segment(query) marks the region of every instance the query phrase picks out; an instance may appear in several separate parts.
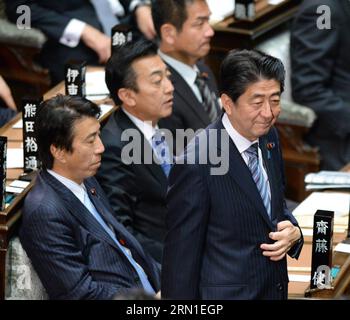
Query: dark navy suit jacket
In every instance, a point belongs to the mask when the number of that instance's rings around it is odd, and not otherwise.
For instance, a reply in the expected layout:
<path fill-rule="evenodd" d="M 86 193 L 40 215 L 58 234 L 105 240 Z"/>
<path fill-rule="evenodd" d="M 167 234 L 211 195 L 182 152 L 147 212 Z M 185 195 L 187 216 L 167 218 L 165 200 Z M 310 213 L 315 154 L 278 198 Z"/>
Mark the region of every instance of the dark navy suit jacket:
<path fill-rule="evenodd" d="M 124 112 L 121 107 L 111 115 L 107 123 L 101 132 L 101 138 L 105 147 L 105 151 L 102 156 L 102 163 L 97 173 L 96 177 L 101 185 L 106 194 L 113 209 L 114 214 L 118 219 L 138 240 L 147 251 L 159 262 L 161 261 L 163 246 L 163 242 L 165 235 L 166 195 L 167 187 L 167 178 L 160 165 L 153 161 L 149 164 L 145 164 L 144 157 L 146 153 L 151 154 L 152 150 L 149 143 L 141 132 Z M 134 156 L 138 155 L 140 159 L 140 163 L 125 164 L 122 157 L 122 150 L 130 142 L 122 139 L 122 133 L 131 129 L 140 135 L 140 150 L 133 150 Z"/>
<path fill-rule="evenodd" d="M 205 112 L 203 104 L 199 101 L 183 77 L 174 69 L 169 65 L 167 65 L 171 73 L 171 78 L 174 88 L 173 110 L 171 116 L 159 120 L 159 127 L 167 129 L 171 131 L 175 138 L 176 129 L 192 129 L 195 131 L 206 128 L 211 122 L 207 113 Z M 214 75 L 208 66 L 201 61 L 196 65 L 200 71 L 208 74 L 208 78 L 207 83 L 210 90 L 218 95 L 218 91 Z M 179 139 L 182 139 L 178 131 L 177 135 Z M 183 150 L 178 150 L 177 154 L 179 155 Z M 218 110 L 218 114 L 220 114 L 220 110 Z"/>
<path fill-rule="evenodd" d="M 188 145 L 184 158 L 186 162 L 196 151 L 194 164 L 175 164 L 169 176 L 167 227 L 168 232 L 165 241 L 162 266 L 162 297 L 174 299 L 282 299 L 287 298 L 288 280 L 286 258 L 276 262 L 264 257 L 260 248 L 261 243 L 272 243 L 268 233 L 276 230 L 277 223 L 283 220 L 288 220 L 297 225 L 295 218 L 287 211 L 284 200 L 283 165 L 276 130 L 272 129 L 267 135 L 259 138 L 271 188 L 272 204 L 272 219 L 269 218 L 254 181 L 248 168 L 219 118 Z M 221 138 L 219 133 L 216 147 L 213 141 L 209 145 L 230 160 L 228 171 L 225 175 L 211 175 L 210 169 L 216 166 L 211 164 L 198 164 L 199 159 L 204 159 L 203 152 L 208 156 L 209 151 L 205 148 L 196 149 L 200 140 L 208 143 L 206 134 L 209 129 L 221 130 L 230 144 L 221 148 Z M 299 255 L 303 243 L 302 238 L 288 253 L 294 257 Z M 269 151 L 266 146 L 269 141 L 275 146 Z"/>
<path fill-rule="evenodd" d="M 40 61 L 42 65 L 50 70 L 52 79 L 55 83 L 64 79 L 64 64 L 69 60 L 82 60 L 87 62 L 87 64 L 98 64 L 98 55 L 81 41 L 79 42 L 78 46 L 71 48 L 60 43 L 59 41 L 67 25 L 72 18 L 78 19 L 88 24 L 101 31 L 102 27 L 95 10 L 89 0 L 63 0 L 57 1 L 35 0 L 6 0 L 7 14 L 12 21 L 16 22 L 19 16 L 16 12 L 18 5 L 26 5 L 30 7 L 31 11 L 31 26 L 39 29 L 47 36 L 48 40 L 45 44 L 40 56 Z M 119 0 L 127 16 L 130 12 L 128 10 L 131 0 Z"/>
<path fill-rule="evenodd" d="M 48 294 L 51 299 L 109 299 L 120 293 L 125 293 L 128 289 L 142 287 L 140 280 L 125 256 L 112 239 L 75 195 L 60 182 L 46 171 L 42 171 L 37 177 L 35 185 L 26 198 L 23 211 L 23 220 L 20 231 L 20 240 Z M 89 178 L 84 182 L 90 198 L 93 203 L 103 217 L 114 229 L 117 239 L 124 243 L 131 251 L 135 260 L 142 266 L 155 290 L 158 291 L 160 286 L 158 265 L 142 248 L 135 238 L 113 217 L 107 200 L 102 190 L 94 178 Z"/>

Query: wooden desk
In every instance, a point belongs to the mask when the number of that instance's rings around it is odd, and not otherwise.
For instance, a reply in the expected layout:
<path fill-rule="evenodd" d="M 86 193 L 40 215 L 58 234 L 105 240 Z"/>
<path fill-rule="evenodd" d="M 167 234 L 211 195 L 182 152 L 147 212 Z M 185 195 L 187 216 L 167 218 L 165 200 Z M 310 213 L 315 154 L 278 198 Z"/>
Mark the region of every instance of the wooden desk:
<path fill-rule="evenodd" d="M 34 182 L 31 183 L 21 194 L 17 196 L 8 208 L 4 211 L 0 213 L 0 300 L 4 300 L 5 290 L 5 276 L 6 254 L 9 242 L 12 236 L 15 232 L 19 224 L 21 215 L 21 210 L 25 197 L 30 190 Z M 0 129 L 0 136 L 8 136 L 8 148 L 21 148 L 23 144 L 22 129 L 14 129 L 13 126 L 22 116 L 20 113 L 6 125 Z M 64 83 L 62 82 L 47 92 L 44 96 L 44 101 L 60 93 L 64 95 Z M 23 173 L 23 169 L 7 169 L 7 184 L 19 177 Z M 100 118 L 100 122 L 104 123 L 117 107 L 113 107 L 110 111 Z M 88 68 L 89 71 L 100 70 L 102 68 Z"/>
<path fill-rule="evenodd" d="M 298 260 L 292 259 L 289 257 L 287 258 L 288 266 L 288 271 L 289 275 L 304 275 L 309 276 L 311 275 L 312 243 L 312 236 L 304 236 L 304 245 L 302 251 Z M 310 280 L 306 282 L 292 281 L 289 282 L 288 291 L 289 289 L 288 296 L 289 299 L 304 299 L 306 290 L 310 284 Z M 346 232 L 342 233 L 334 233 L 333 238 L 333 248 L 340 242 L 346 238 Z"/>

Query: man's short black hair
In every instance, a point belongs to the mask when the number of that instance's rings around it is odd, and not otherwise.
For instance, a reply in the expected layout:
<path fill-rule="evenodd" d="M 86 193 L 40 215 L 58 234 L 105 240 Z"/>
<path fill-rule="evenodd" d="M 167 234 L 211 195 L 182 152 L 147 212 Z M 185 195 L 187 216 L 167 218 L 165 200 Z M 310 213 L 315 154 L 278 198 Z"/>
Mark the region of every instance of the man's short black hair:
<path fill-rule="evenodd" d="M 134 42 L 128 42 L 116 49 L 114 51 L 112 55 L 107 62 L 105 72 L 105 81 L 110 92 L 110 94 L 116 105 L 120 105 L 122 103 L 118 96 L 118 90 L 122 88 L 127 88 L 132 89 L 137 92 L 138 90 L 136 80 L 136 74 L 132 67 L 132 63 L 140 58 L 157 55 L 157 45 L 151 41 L 142 39 Z"/>
<path fill-rule="evenodd" d="M 39 158 L 41 161 L 43 169 L 52 169 L 54 159 L 50 150 L 50 146 L 53 145 L 58 148 L 71 152 L 73 151 L 72 146 L 74 135 L 74 126 L 76 121 L 86 117 L 91 117 L 98 118 L 100 114 L 100 108 L 94 103 L 84 98 L 76 96 L 68 96 L 58 95 L 41 103 L 37 112 L 35 126 L 38 148 Z"/>
<path fill-rule="evenodd" d="M 187 6 L 198 0 L 152 0 L 152 17 L 155 29 L 159 38 L 162 36 L 160 32 L 161 26 L 167 23 L 171 24 L 175 27 L 177 31 L 181 32 L 184 22 L 188 19 L 187 12 Z M 205 1 L 201 0 L 199 1 Z"/>
<path fill-rule="evenodd" d="M 284 90 L 285 70 L 283 64 L 279 59 L 256 50 L 231 50 L 222 62 L 220 69 L 220 94 L 225 93 L 235 102 L 246 90 L 248 86 L 263 79 L 270 80 L 275 80 L 280 83 L 281 94 Z"/>

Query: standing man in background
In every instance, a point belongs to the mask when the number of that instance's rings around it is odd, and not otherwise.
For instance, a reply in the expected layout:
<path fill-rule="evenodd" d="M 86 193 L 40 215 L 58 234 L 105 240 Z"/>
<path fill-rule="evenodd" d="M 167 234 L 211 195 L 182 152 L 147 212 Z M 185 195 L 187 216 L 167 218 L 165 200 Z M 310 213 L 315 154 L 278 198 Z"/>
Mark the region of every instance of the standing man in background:
<path fill-rule="evenodd" d="M 192 129 L 195 131 L 199 129 L 204 128 L 217 118 L 220 112 L 216 82 L 214 76 L 209 67 L 204 64 L 202 60 L 209 52 L 210 48 L 210 41 L 214 34 L 213 30 L 209 23 L 210 11 L 208 6 L 205 0 L 154 0 L 152 3 L 152 15 L 155 28 L 160 41 L 159 46 L 159 54 L 168 66 L 171 73 L 171 79 L 175 88 L 174 97 L 173 114 L 169 117 L 165 118 L 160 121 L 160 126 L 171 130 L 175 137 L 176 129 Z M 183 141 L 182 137 L 178 136 L 179 141 Z M 176 150 L 177 154 L 183 150 Z"/>
<path fill-rule="evenodd" d="M 291 32 L 291 40 L 292 94 L 295 101 L 311 108 L 315 111 L 317 118 L 313 126 L 306 137 L 306 141 L 312 145 L 320 148 L 321 162 L 321 168 L 325 170 L 338 170 L 350 162 L 350 54 L 350 1 L 344 0 L 305 0 L 301 5 L 295 17 Z M 320 7 L 322 14 L 318 13 Z"/>

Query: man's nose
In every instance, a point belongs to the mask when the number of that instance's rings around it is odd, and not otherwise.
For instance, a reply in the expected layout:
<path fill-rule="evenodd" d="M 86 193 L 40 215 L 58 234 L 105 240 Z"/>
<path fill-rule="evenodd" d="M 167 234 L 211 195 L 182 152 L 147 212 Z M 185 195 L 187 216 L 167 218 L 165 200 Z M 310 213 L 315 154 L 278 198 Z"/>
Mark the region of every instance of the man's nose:
<path fill-rule="evenodd" d="M 102 154 L 105 150 L 105 148 L 100 137 L 98 135 L 97 140 L 97 146 L 95 150 L 96 153 L 98 154 Z"/>

